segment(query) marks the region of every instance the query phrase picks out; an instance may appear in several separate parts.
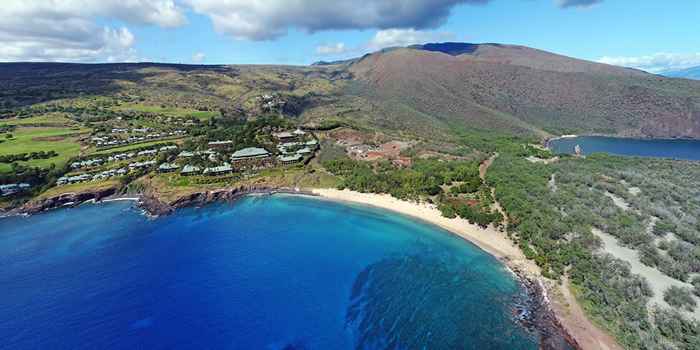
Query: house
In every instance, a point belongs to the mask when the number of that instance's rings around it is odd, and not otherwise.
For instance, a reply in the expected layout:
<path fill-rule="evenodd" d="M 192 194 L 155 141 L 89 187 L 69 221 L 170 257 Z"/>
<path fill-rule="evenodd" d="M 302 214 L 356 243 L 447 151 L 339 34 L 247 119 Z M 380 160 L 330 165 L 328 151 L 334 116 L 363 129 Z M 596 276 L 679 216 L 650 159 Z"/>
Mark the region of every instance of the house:
<path fill-rule="evenodd" d="M 31 186 L 31 185 L 24 183 L 20 183 L 18 184 L 14 184 L 0 185 L 0 196 L 8 196 L 21 192 L 28 190 Z"/>
<path fill-rule="evenodd" d="M 293 135 L 299 136 L 303 136 L 307 133 L 302 130 L 298 128 L 293 132 L 295 134 Z"/>
<path fill-rule="evenodd" d="M 215 167 L 207 168 L 204 170 L 204 174 L 207 175 L 220 175 L 230 173 L 234 170 L 233 169 L 230 164 L 223 164 L 223 165 Z"/>
<path fill-rule="evenodd" d="M 278 162 L 284 165 L 287 165 L 296 163 L 302 160 L 303 156 L 299 154 L 296 154 L 292 155 L 278 156 Z"/>
<path fill-rule="evenodd" d="M 312 153 L 312 150 L 310 148 L 306 147 L 303 148 L 296 151 L 296 153 L 300 155 L 307 155 Z"/>
<path fill-rule="evenodd" d="M 142 168 L 146 168 L 152 166 L 156 164 L 156 161 L 147 161 L 143 162 L 137 162 L 129 164 L 129 168 L 136 169 Z"/>
<path fill-rule="evenodd" d="M 194 156 L 195 154 L 193 152 L 187 151 L 183 151 L 178 154 L 178 157 L 183 158 L 189 158 Z"/>
<path fill-rule="evenodd" d="M 233 145 L 233 141 L 228 140 L 226 141 L 217 141 L 209 142 L 208 145 L 209 147 L 214 148 L 227 148 L 232 146 Z"/>
<path fill-rule="evenodd" d="M 154 155 L 158 153 L 158 151 L 154 149 L 152 150 L 147 150 L 141 151 L 137 153 L 137 156 Z"/>
<path fill-rule="evenodd" d="M 180 168 L 177 164 L 166 163 L 162 163 L 158 168 L 158 171 L 162 173 L 166 173 L 175 171 Z"/>
<path fill-rule="evenodd" d="M 189 165 L 185 165 L 182 170 L 180 174 L 184 176 L 188 176 L 197 174 L 201 172 L 201 168 L 197 166 Z"/>
<path fill-rule="evenodd" d="M 243 161 L 261 159 L 269 157 L 270 153 L 266 150 L 262 148 L 252 147 L 248 147 L 250 148 L 245 148 L 237 151 L 232 154 L 231 159 L 234 162 L 239 162 Z"/>
<path fill-rule="evenodd" d="M 272 135 L 276 138 L 281 141 L 285 140 L 289 140 L 294 138 L 297 136 L 296 135 L 292 133 L 287 131 L 284 131 L 282 132 L 275 133 Z"/>

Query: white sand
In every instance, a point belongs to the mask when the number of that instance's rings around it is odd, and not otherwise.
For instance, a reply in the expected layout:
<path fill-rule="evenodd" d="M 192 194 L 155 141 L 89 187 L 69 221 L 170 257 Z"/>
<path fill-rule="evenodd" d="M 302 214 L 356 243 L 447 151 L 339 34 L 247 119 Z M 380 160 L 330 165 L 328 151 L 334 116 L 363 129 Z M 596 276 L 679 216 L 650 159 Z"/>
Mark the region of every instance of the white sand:
<path fill-rule="evenodd" d="M 503 233 L 490 226 L 485 229 L 470 223 L 466 220 L 458 218 L 451 219 L 444 217 L 435 205 L 405 201 L 397 199 L 387 194 L 381 194 L 361 193 L 348 190 L 326 189 L 313 189 L 312 192 L 323 198 L 340 201 L 364 204 L 394 211 L 406 215 L 418 218 L 441 227 L 473 243 L 485 251 L 505 262 L 508 266 L 519 269 L 535 277 L 540 275 L 540 269 L 531 261 L 527 260 L 518 247 Z"/>
<path fill-rule="evenodd" d="M 670 287 L 673 286 L 692 288 L 692 285 L 675 279 L 666 275 L 654 268 L 644 265 L 639 259 L 637 251 L 620 245 L 615 237 L 598 229 L 594 229 L 591 231 L 603 241 L 605 251 L 613 255 L 613 256 L 630 264 L 632 273 L 639 274 L 647 280 L 654 294 L 650 301 L 651 304 L 658 304 L 662 306 L 672 308 L 663 299 L 663 292 Z M 692 313 L 683 312 L 688 316 L 692 316 L 696 319 L 700 319 L 700 306 Z M 700 300 L 696 297 L 696 301 L 700 304 Z"/>
<path fill-rule="evenodd" d="M 626 211 L 630 209 L 630 205 L 622 198 L 608 191 L 604 192 L 604 195 L 608 197 L 613 201 L 615 205 L 624 211 Z"/>
<path fill-rule="evenodd" d="M 532 278 L 543 283 L 539 267 L 531 261 L 527 260 L 521 251 L 505 234 L 491 227 L 484 229 L 476 225 L 471 224 L 466 220 L 457 218 L 451 219 L 442 216 L 441 212 L 432 204 L 404 201 L 394 198 L 389 195 L 362 193 L 347 190 L 325 189 L 313 189 L 312 192 L 322 198 L 338 201 L 356 203 L 378 207 L 418 218 L 441 227 L 473 243 L 488 253 L 498 258 L 510 267 L 526 273 Z M 607 349 L 614 350 L 621 349 L 612 337 L 590 322 L 576 300 L 571 296 L 564 305 L 557 303 L 552 304 L 558 317 L 567 330 L 576 340 L 583 349 Z M 548 293 L 561 294 L 557 283 L 545 283 Z"/>

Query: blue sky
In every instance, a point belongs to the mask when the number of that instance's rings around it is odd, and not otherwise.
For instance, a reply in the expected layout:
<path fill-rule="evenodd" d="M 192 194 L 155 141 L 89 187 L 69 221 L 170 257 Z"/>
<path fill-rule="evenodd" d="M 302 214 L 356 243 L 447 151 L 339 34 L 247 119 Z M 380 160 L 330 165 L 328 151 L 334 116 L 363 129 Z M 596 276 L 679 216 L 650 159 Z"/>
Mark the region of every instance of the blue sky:
<path fill-rule="evenodd" d="M 58 0 L 63 6 L 46 6 L 44 0 L 8 0 L 9 4 L 0 11 L 0 61 L 38 60 L 92 62 L 119 61 L 147 61 L 218 64 L 307 64 L 320 60 L 332 60 L 353 57 L 384 47 L 432 41 L 491 42 L 524 45 L 575 57 L 657 71 L 700 65 L 700 1 L 566 0 L 375 0 L 339 1 L 333 4 L 319 0 L 101 0 Z M 28 20 L 52 11 L 44 19 Z M 46 21 L 59 21 L 49 27 Z M 29 36 L 26 27 L 34 31 Z"/>

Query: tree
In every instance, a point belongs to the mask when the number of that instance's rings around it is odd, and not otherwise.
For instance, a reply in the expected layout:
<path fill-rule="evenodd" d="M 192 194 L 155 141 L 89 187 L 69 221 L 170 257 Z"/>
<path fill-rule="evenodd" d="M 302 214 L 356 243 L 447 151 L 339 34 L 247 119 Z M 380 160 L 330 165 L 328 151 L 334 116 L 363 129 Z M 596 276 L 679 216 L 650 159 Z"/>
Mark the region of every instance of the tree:
<path fill-rule="evenodd" d="M 690 312 L 694 310 L 697 304 L 693 297 L 691 293 L 691 289 L 677 286 L 673 286 L 664 291 L 664 300 L 672 306 L 678 308 L 682 308 Z"/>

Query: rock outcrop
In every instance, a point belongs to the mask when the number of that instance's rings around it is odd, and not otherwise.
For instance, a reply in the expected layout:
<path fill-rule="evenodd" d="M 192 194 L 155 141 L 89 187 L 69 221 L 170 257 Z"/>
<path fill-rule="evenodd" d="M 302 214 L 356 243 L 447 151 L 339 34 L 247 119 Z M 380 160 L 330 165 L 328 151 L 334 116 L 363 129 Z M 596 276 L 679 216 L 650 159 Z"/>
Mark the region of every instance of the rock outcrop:
<path fill-rule="evenodd" d="M 65 193 L 57 196 L 39 200 L 34 200 L 9 213 L 15 212 L 22 214 L 33 214 L 52 209 L 64 206 L 77 205 L 90 200 L 100 201 L 105 198 L 116 194 L 117 188 L 113 187 L 110 188 L 73 193 Z"/>

